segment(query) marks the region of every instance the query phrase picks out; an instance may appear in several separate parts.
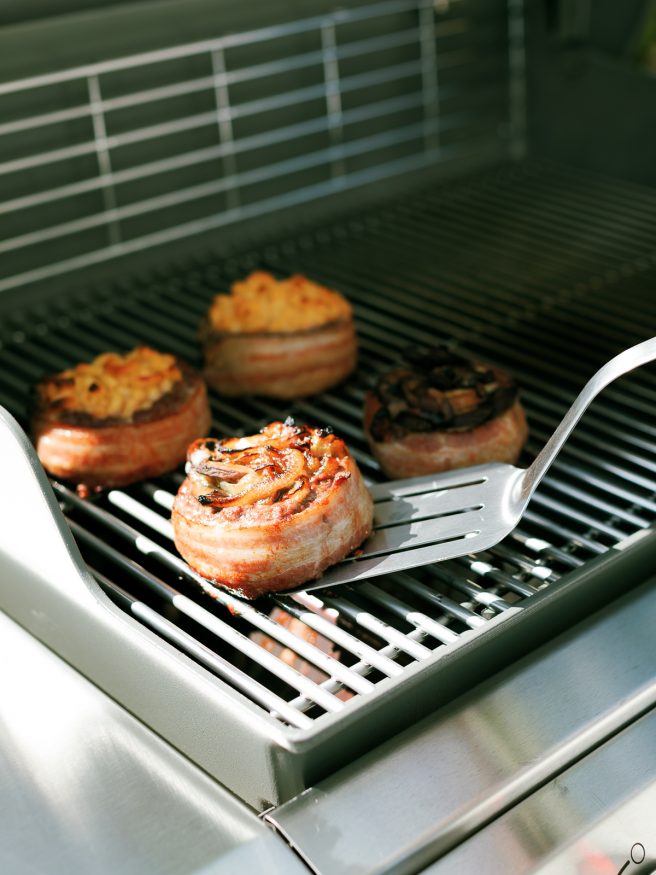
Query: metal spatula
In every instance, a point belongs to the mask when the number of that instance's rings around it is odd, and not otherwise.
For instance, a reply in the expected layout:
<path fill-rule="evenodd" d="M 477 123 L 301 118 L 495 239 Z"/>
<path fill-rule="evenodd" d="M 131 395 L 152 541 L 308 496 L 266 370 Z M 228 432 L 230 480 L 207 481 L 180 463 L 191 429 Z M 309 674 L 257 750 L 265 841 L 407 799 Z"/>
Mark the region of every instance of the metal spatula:
<path fill-rule="evenodd" d="M 619 376 L 656 358 L 656 338 L 651 338 L 619 354 L 602 367 L 587 383 L 548 442 L 526 470 L 506 464 L 494 463 L 433 475 L 375 485 L 370 491 L 375 502 L 374 531 L 358 553 L 331 568 L 319 579 L 303 586 L 304 590 L 357 581 L 485 550 L 495 545 L 513 530 L 520 520 L 533 493 L 581 416 L 600 391 Z"/>

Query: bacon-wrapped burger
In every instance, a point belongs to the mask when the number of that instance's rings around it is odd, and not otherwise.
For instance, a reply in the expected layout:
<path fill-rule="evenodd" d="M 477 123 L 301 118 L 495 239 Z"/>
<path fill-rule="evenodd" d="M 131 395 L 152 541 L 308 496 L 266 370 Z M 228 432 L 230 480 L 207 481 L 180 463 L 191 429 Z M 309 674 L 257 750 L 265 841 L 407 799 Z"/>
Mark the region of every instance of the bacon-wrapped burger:
<path fill-rule="evenodd" d="M 258 435 L 220 440 L 209 438 L 197 439 L 188 449 L 187 477 L 178 491 L 171 512 L 175 543 L 182 557 L 202 576 L 230 588 L 249 599 L 267 592 L 289 588 L 319 576 L 329 566 L 345 557 L 365 539 L 372 527 L 373 505 L 358 468 L 342 440 L 327 430 L 298 426 L 290 420 L 268 424 Z"/>
<path fill-rule="evenodd" d="M 205 377 L 209 385 L 221 394 L 231 396 L 257 394 L 283 399 L 301 397 L 317 393 L 342 381 L 356 367 L 357 347 L 351 305 L 344 297 L 299 275 L 281 281 L 264 272 L 254 272 L 245 279 L 232 285 L 230 293 L 216 296 L 200 331 L 205 357 Z"/>
<path fill-rule="evenodd" d="M 365 400 L 364 427 L 373 453 L 386 475 L 392 479 L 417 476 L 496 461 L 515 464 L 528 435 L 524 412 L 518 397 L 517 387 L 510 375 L 499 369 L 477 361 L 470 361 L 442 347 L 427 351 L 409 350 L 404 353 L 405 364 L 382 375 L 373 391 L 368 392 Z"/>
<path fill-rule="evenodd" d="M 124 355 L 108 351 L 92 361 L 48 377 L 37 386 L 33 433 L 38 456 L 46 469 L 53 475 L 89 488 L 119 486 L 171 470 L 185 460 L 187 446 L 195 436 L 209 429 L 211 418 L 204 381 L 186 363 L 169 354 L 163 354 L 147 347 L 139 347 Z"/>

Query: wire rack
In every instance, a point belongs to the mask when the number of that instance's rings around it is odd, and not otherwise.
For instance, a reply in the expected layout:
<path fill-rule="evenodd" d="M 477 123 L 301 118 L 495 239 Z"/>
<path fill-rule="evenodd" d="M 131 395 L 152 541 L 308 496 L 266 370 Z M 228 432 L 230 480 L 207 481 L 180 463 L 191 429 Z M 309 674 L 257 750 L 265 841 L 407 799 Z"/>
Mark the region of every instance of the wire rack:
<path fill-rule="evenodd" d="M 230 34 L 0 84 L 0 219 L 1 291 L 288 207 L 316 201 L 330 194 L 472 154 L 522 152 L 524 131 L 524 71 L 522 3 L 518 0 L 447 0 L 389 0 L 362 4 L 259 29 Z"/>
<path fill-rule="evenodd" d="M 28 427 L 28 390 L 44 374 L 111 349 L 124 350 L 143 342 L 180 355 L 200 366 L 196 329 L 214 293 L 250 270 L 301 271 L 348 294 L 355 306 L 360 348 L 358 373 L 334 391 L 286 407 L 264 399 L 211 399 L 215 434 L 250 433 L 268 421 L 290 415 L 317 425 L 329 424 L 347 440 L 369 482 L 381 479 L 361 431 L 363 394 L 377 372 L 395 362 L 404 346 L 446 341 L 515 372 L 532 429 L 525 461 L 542 445 L 587 377 L 611 355 L 653 333 L 656 309 L 652 291 L 656 272 L 651 230 L 656 213 L 656 196 L 649 191 L 558 167 L 521 163 L 487 171 L 462 182 L 425 190 L 350 219 L 219 262 L 213 255 L 120 284 L 102 294 L 92 289 L 67 305 L 30 313 L 5 324 L 0 349 L 0 401 Z M 530 603 L 533 596 L 656 520 L 656 430 L 652 414 L 656 391 L 653 368 L 646 367 L 606 390 L 582 420 L 515 532 L 494 550 L 348 588 L 270 597 L 249 604 L 216 587 L 211 600 L 172 547 L 169 509 L 183 472 L 83 500 L 63 484 L 53 484 L 85 558 L 100 583 L 117 603 L 285 724 L 304 728 L 372 693 L 384 678 L 400 679 L 412 667 L 484 630 L 489 621 Z"/>

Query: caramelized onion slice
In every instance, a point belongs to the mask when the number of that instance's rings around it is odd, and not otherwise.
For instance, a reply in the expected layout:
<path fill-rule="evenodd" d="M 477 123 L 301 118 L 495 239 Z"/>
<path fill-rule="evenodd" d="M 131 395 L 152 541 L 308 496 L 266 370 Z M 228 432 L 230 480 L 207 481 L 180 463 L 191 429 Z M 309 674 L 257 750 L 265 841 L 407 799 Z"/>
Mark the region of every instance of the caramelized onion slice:
<path fill-rule="evenodd" d="M 253 453 L 252 448 L 247 451 L 252 465 L 239 467 L 247 467 L 248 471 L 239 481 L 240 491 L 232 494 L 219 488 L 198 496 L 199 503 L 219 508 L 223 508 L 253 504 L 291 487 L 305 476 L 306 470 L 305 456 L 299 450 L 288 448 L 277 450 L 266 446 L 258 453 Z M 221 481 L 220 474 L 216 479 Z"/>
<path fill-rule="evenodd" d="M 337 459 L 332 456 L 326 456 L 322 459 L 314 478 L 315 482 L 319 482 L 327 479 L 337 477 L 341 470 L 342 470 Z"/>
<path fill-rule="evenodd" d="M 219 461 L 210 460 L 199 464 L 195 467 L 195 471 L 208 477 L 215 478 L 228 483 L 235 483 L 251 472 L 251 469 L 245 465 L 241 465 Z"/>
<path fill-rule="evenodd" d="M 295 506 L 303 502 L 310 493 L 311 487 L 307 477 L 303 477 L 303 478 L 293 485 L 293 486 L 285 495 L 280 498 L 281 501 L 285 501 L 288 508 L 291 504 Z"/>

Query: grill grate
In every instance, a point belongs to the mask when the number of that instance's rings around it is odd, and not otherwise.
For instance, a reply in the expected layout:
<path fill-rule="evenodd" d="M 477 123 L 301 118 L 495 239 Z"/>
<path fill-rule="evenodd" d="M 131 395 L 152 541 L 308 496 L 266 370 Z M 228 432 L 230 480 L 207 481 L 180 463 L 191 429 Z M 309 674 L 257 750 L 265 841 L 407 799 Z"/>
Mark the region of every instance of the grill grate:
<path fill-rule="evenodd" d="M 344 222 L 219 262 L 212 256 L 98 293 L 82 295 L 73 306 L 23 314 L 5 327 L 0 354 L 0 400 L 26 425 L 28 388 L 46 371 L 63 368 L 109 348 L 122 350 L 144 341 L 200 364 L 194 331 L 214 292 L 252 268 L 304 272 L 345 292 L 355 304 L 361 350 L 358 373 L 341 389 L 284 408 L 264 399 L 212 400 L 217 434 L 244 433 L 289 414 L 316 424 L 329 423 L 346 438 L 370 482 L 381 477 L 363 439 L 360 422 L 363 395 L 372 373 L 394 361 L 405 344 L 454 340 L 466 352 L 489 359 L 517 372 L 531 428 L 529 455 L 540 447 L 588 375 L 617 350 L 647 337 L 656 309 L 650 290 L 654 274 L 649 230 L 656 215 L 656 196 L 641 189 L 537 164 L 514 164 L 408 197 Z M 653 370 L 641 369 L 610 388 L 593 405 L 541 487 L 519 528 L 504 543 L 485 553 L 331 592 L 267 597 L 252 606 L 217 588 L 214 601 L 201 593 L 194 575 L 173 551 L 168 512 L 182 472 L 82 501 L 63 484 L 53 484 L 84 556 L 101 585 L 117 603 L 285 724 L 306 729 L 324 714 L 347 710 L 353 698 L 366 697 L 384 678 L 394 678 L 512 608 L 524 607 L 537 592 L 656 520 L 656 427 L 650 422 L 656 390 Z"/>

